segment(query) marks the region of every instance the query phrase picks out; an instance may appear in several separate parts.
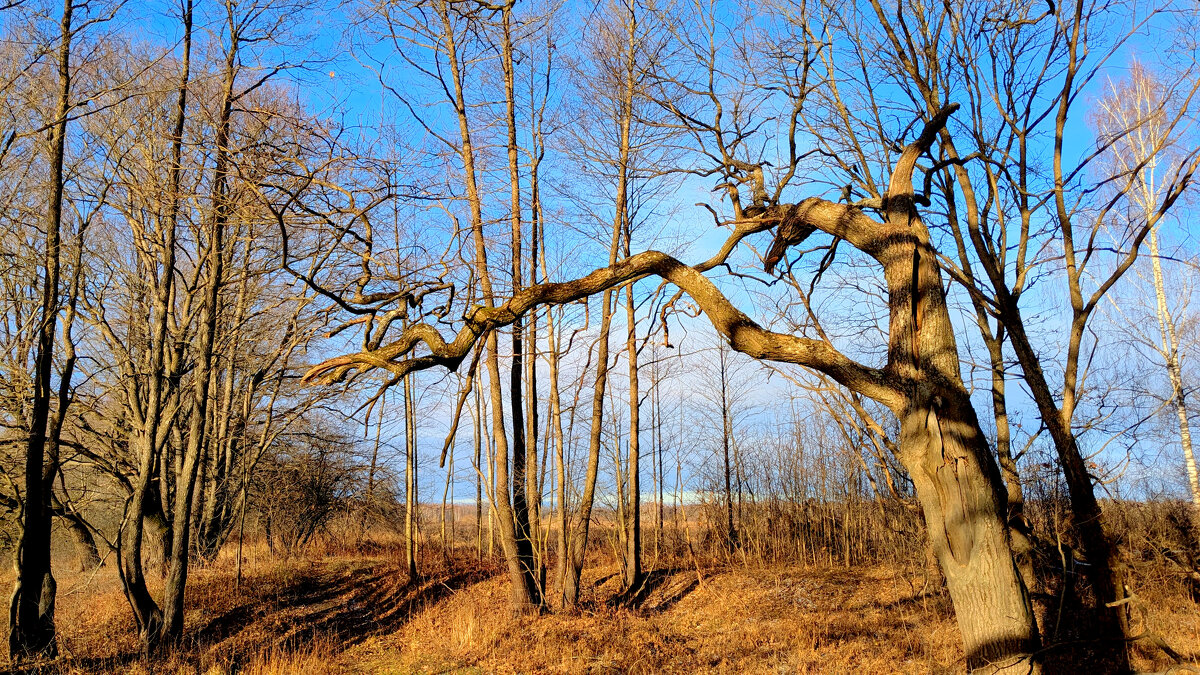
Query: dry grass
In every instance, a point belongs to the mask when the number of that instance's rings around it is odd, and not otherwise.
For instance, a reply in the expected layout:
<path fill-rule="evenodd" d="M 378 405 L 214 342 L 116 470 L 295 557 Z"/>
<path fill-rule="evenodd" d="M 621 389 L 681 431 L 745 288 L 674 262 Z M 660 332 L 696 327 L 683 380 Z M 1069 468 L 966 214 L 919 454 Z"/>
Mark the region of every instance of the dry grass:
<path fill-rule="evenodd" d="M 920 569 L 882 566 L 834 569 L 779 565 L 701 570 L 688 566 L 656 569 L 636 598 L 621 595 L 616 566 L 600 564 L 591 571 L 581 612 L 517 617 L 508 610 L 508 585 L 497 565 L 466 559 L 445 561 L 431 552 L 422 565 L 429 575 L 419 583 L 408 584 L 394 551 L 373 549 L 369 557 L 332 546 L 323 552 L 283 561 L 271 559 L 265 550 L 252 551 L 241 589 L 234 586 L 233 559 L 226 555 L 195 572 L 189 585 L 186 645 L 168 660 L 147 665 L 139 659 L 129 609 L 111 568 L 87 575 L 61 573 L 58 618 L 63 655 L 49 670 L 62 673 L 256 673 L 603 673 L 833 673 L 856 672 L 957 673 L 965 668 L 957 631 L 945 593 L 929 585 Z M 1200 615 L 1195 600 L 1171 585 L 1146 586 L 1137 605 L 1145 625 L 1190 659 L 1200 655 Z M 1138 649 L 1138 668 L 1162 670 L 1169 664 L 1159 650 Z"/>
<path fill-rule="evenodd" d="M 655 586 L 638 610 L 619 605 L 615 579 L 605 579 L 579 615 L 516 617 L 506 610 L 507 585 L 498 578 L 456 595 L 414 618 L 395 634 L 371 640 L 345 654 L 343 660 L 354 673 L 428 673 L 454 671 L 545 673 L 641 672 L 698 673 L 956 672 L 962 669 L 962 654 L 942 597 L 925 593 L 894 572 L 883 568 L 848 571 L 776 568 L 744 569 L 712 573 L 699 584 L 695 570 L 656 574 L 650 582 Z"/>

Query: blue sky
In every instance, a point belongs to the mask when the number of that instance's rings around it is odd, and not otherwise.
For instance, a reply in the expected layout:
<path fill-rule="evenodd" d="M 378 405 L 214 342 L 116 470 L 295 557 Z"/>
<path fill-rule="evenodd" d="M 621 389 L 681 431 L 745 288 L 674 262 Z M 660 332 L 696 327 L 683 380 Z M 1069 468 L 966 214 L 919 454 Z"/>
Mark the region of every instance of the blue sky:
<path fill-rule="evenodd" d="M 267 62 L 285 62 L 299 66 L 281 75 L 292 82 L 298 96 L 320 114 L 341 120 L 368 140 L 378 138 L 381 126 L 388 126 L 415 147 L 425 146 L 423 135 L 394 97 L 381 87 L 375 68 L 382 68 L 387 84 L 407 93 L 425 87 L 388 45 L 374 43 L 346 25 L 356 16 L 356 5 L 329 2 L 298 10 L 283 23 L 289 37 L 284 44 L 252 56 Z M 715 200 L 710 181 L 690 181 L 664 196 L 663 224 L 649 227 L 683 242 L 682 258 L 695 261 L 709 257 L 726 235 L 714 227 L 707 211 L 693 204 Z M 164 46 L 178 42 L 175 2 L 157 1 L 127 4 L 113 28 Z M 422 427 L 420 443 L 425 454 L 441 448 L 447 391 L 437 384 L 452 381 L 442 372 L 421 375 L 428 421 Z M 1085 96 L 1098 94 L 1108 77 L 1119 78 L 1126 72 L 1129 56 L 1152 60 L 1161 46 L 1148 30 L 1134 37 L 1092 84 Z M 1052 280 L 1030 297 L 1031 308 L 1041 307 L 1049 311 L 1038 313 L 1038 328 L 1051 336 L 1062 323 L 1062 285 Z M 567 5 L 568 20 L 561 22 L 559 41 L 567 52 L 587 27 L 587 15 L 593 4 Z M 1190 205 L 1164 226 L 1164 239 L 1183 251 L 1194 249 L 1190 224 L 1195 212 Z M 220 31 L 220 5 L 202 0 L 197 4 L 200 50 Z M 1081 157 L 1094 146 L 1094 136 L 1085 118 L 1072 117 L 1067 154 Z M 1015 418 L 1027 428 L 1036 426 L 1036 415 L 1018 380 L 1012 379 L 1009 389 Z M 765 403 L 788 398 L 793 391 L 778 378 L 766 379 L 755 392 Z M 975 401 L 986 426 L 988 410 L 985 373 L 965 366 L 963 374 L 981 388 Z M 704 321 L 687 319 L 673 327 L 673 337 L 689 332 L 688 341 L 708 343 Z M 961 346 L 981 358 L 970 315 L 960 313 Z M 1158 459 L 1162 435 L 1135 443 L 1134 453 L 1170 464 L 1171 458 Z M 735 278 L 718 281 L 725 291 L 749 308 L 753 299 Z M 833 308 L 835 314 L 853 315 L 863 301 L 858 297 L 828 300 L 843 306 Z M 695 373 L 679 379 L 674 395 L 684 402 L 695 386 Z M 1127 354 L 1110 345 L 1098 356 L 1098 364 L 1118 364 Z M 571 183 L 568 163 L 555 160 L 553 180 Z M 776 412 L 765 404 L 755 414 L 759 424 L 770 425 Z M 569 256 L 577 262 L 603 259 L 592 247 L 586 255 Z M 420 109 L 436 122 L 445 112 L 442 106 Z M 1115 463 L 1124 452 L 1120 439 L 1111 446 Z M 1108 440 L 1100 431 L 1087 444 L 1097 447 Z M 432 469 L 424 483 L 428 490 L 440 480 Z M 1192 274 L 1190 267 L 1174 265 L 1171 275 Z M 396 441 L 401 438 L 397 420 L 387 428 Z M 1043 345 L 1049 354 L 1061 348 L 1049 338 Z M 614 324 L 614 339 L 619 341 L 624 329 Z M 1164 467 L 1150 466 L 1143 471 L 1150 474 Z M 846 348 L 852 352 L 857 346 L 848 338 Z M 286 13 L 289 5 L 279 4 L 279 11 Z M 571 270 L 580 274 L 587 271 L 580 266 Z"/>

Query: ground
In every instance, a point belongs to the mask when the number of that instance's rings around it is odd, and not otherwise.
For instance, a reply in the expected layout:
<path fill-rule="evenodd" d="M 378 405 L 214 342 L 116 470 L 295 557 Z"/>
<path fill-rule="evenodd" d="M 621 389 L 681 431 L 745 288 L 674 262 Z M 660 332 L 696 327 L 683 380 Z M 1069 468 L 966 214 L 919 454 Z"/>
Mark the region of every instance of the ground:
<path fill-rule="evenodd" d="M 236 586 L 233 562 L 228 556 L 194 572 L 188 593 L 187 644 L 169 663 L 147 667 L 139 658 L 130 613 L 112 569 L 60 575 L 58 622 L 64 656 L 52 670 L 64 673 L 120 672 L 257 673 L 838 673 L 845 672 L 958 673 L 965 668 L 948 600 L 919 569 L 878 566 L 849 569 L 775 565 L 701 569 L 691 566 L 656 569 L 637 598 L 623 597 L 615 565 L 597 566 L 587 578 L 595 584 L 578 613 L 515 617 L 507 607 L 508 586 L 497 565 L 468 559 L 422 561 L 428 577 L 411 585 L 394 554 L 295 557 L 284 562 L 257 563 L 252 556 L 240 587 Z M 1147 620 L 1172 646 L 1194 647 L 1200 639 L 1200 615 L 1193 600 L 1181 597 L 1151 606 Z M 1167 664 L 1148 652 L 1138 665 L 1159 671 Z"/>

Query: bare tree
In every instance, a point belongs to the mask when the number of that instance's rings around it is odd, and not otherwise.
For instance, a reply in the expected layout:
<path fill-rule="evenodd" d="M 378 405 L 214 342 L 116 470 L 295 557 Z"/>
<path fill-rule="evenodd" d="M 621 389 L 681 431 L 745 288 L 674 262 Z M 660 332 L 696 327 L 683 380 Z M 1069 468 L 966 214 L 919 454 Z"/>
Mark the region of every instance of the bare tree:
<path fill-rule="evenodd" d="M 1127 81 L 1110 83 L 1108 94 L 1097 103 L 1096 122 L 1103 139 L 1115 146 L 1110 158 L 1119 173 L 1132 175 L 1129 221 L 1124 227 L 1136 228 L 1145 222 L 1154 221 L 1147 235 L 1148 252 L 1155 302 L 1154 307 L 1160 338 L 1152 344 L 1164 364 L 1171 390 L 1166 399 L 1176 415 L 1179 437 L 1192 504 L 1193 526 L 1200 537 L 1200 479 L 1193 450 L 1187 404 L 1187 395 L 1182 368 L 1178 320 L 1168 304 L 1159 239 L 1160 219 L 1155 216 L 1159 206 L 1174 186 L 1162 178 L 1173 151 L 1183 139 L 1171 135 L 1171 101 L 1164 98 L 1170 93 L 1144 65 L 1134 63 Z"/>
<path fill-rule="evenodd" d="M 738 426 L 747 410 L 747 379 L 727 342 L 719 340 L 713 349 L 714 357 L 704 371 L 706 383 L 701 386 L 706 405 L 706 426 L 713 428 L 717 439 L 719 471 L 717 481 L 722 497 L 720 501 L 721 521 L 717 528 L 727 555 L 731 556 L 739 546 L 737 520 L 735 516 L 736 504 L 741 482 L 737 474 L 739 447 Z"/>
<path fill-rule="evenodd" d="M 813 197 L 797 204 L 755 205 L 744 212 L 733 234 L 713 259 L 691 267 L 664 253 L 647 250 L 573 281 L 543 284 L 525 289 L 505 304 L 473 312 L 450 343 L 426 323 L 412 326 L 394 342 L 382 348 L 327 360 L 305 376 L 331 382 L 384 363 L 395 373 L 439 366 L 456 369 L 482 336 L 540 305 L 571 302 L 647 275 L 661 276 L 688 294 L 732 347 L 756 358 L 795 363 L 822 371 L 844 386 L 883 403 L 898 416 L 901 426 L 900 456 L 911 476 L 957 612 L 970 668 L 1004 667 L 1029 671 L 1038 638 L 1029 599 L 1009 549 L 1001 499 L 1001 479 L 959 373 L 958 355 L 937 261 L 914 202 L 913 172 L 918 158 L 930 148 L 956 107 L 950 105 L 926 122 L 916 140 L 904 149 L 889 182 L 883 222 L 875 221 L 856 208 Z M 879 370 L 854 361 L 825 341 L 777 333 L 764 329 L 731 304 L 703 273 L 724 262 L 741 238 L 772 227 L 778 229 L 767 261 L 770 268 L 782 259 L 787 249 L 817 230 L 840 238 L 879 262 L 886 278 L 890 315 L 887 365 Z"/>
<path fill-rule="evenodd" d="M 892 9 L 874 1 L 859 13 L 828 2 L 786 11 L 795 30 L 787 42 L 823 43 L 822 35 L 838 36 L 820 51 L 823 83 L 800 114 L 842 187 L 843 200 L 866 208 L 887 209 L 882 180 L 891 167 L 880 156 L 890 156 L 915 129 L 894 124 L 894 111 L 880 95 L 880 87 L 895 87 L 900 100 L 927 117 L 958 101 L 968 114 L 940 130 L 936 153 L 931 153 L 922 197 L 937 214 L 934 243 L 941 250 L 943 270 L 971 295 L 991 358 L 994 384 L 1002 385 L 1005 340 L 1012 350 L 1070 487 L 1074 526 L 1087 568 L 1108 651 L 1119 663 L 1124 661 L 1125 622 L 1124 588 L 1114 540 L 1104 531 L 1099 503 L 1076 428 L 1085 400 L 1086 363 L 1096 347 L 1089 326 L 1097 304 L 1131 266 L 1151 225 L 1172 206 L 1196 169 L 1195 156 L 1179 162 L 1152 219 L 1122 234 L 1116 246 L 1100 237 L 1107 217 L 1128 195 L 1129 178 L 1114 176 L 1088 181 L 1090 169 L 1111 147 L 1105 143 L 1079 155 L 1065 149 L 1086 88 L 1136 32 L 1170 22 L 1169 2 L 1141 12 L 1123 4 L 1099 6 L 1081 2 L 1062 7 L 1027 6 L 1014 16 L 1009 6 L 984 1 L 955 7 L 926 3 Z M 1062 330 L 1043 337 L 1028 330 L 1039 308 L 1029 289 L 1049 267 L 1066 283 L 1070 320 Z M 1005 391 L 994 385 L 994 412 L 1000 432 L 1006 423 Z M 1100 182 L 1117 188 L 1117 197 L 1095 206 L 1089 197 Z M 1062 348 L 1063 359 L 1052 362 L 1039 336 Z M 1015 478 L 1010 446 L 1001 444 L 1010 485 Z M 1195 77 L 1184 77 L 1180 99 L 1190 101 Z M 1102 24 L 1130 27 L 1113 35 L 1097 29 Z M 1046 368 L 1062 374 L 1061 386 L 1052 385 Z M 1178 130 L 1186 115 L 1180 112 L 1169 124 Z"/>
<path fill-rule="evenodd" d="M 9 616 L 9 651 L 11 659 L 20 660 L 41 656 L 52 657 L 57 655 L 54 615 L 56 584 L 51 572 L 50 549 L 50 497 L 58 470 L 57 443 L 50 442 L 51 455 L 47 457 L 47 436 L 53 392 L 51 384 L 59 308 L 61 239 L 64 193 L 64 162 L 68 117 L 71 107 L 71 65 L 73 0 L 64 0 L 57 58 L 58 89 L 57 104 L 48 125 L 50 132 L 49 163 L 50 181 L 45 223 L 44 275 L 33 379 L 33 395 L 30 407 L 30 423 L 25 460 L 25 483 L 21 537 L 15 560 L 17 575 Z M 60 386 L 70 387 L 69 380 Z"/>

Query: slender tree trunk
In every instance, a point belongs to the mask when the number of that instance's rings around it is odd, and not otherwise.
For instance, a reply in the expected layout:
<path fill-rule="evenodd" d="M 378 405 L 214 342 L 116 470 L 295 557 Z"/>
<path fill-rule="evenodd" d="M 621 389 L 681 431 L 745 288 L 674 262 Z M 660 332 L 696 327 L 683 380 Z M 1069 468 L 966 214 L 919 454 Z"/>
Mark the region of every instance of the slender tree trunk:
<path fill-rule="evenodd" d="M 405 427 L 405 481 L 406 487 L 405 538 L 407 574 L 411 584 L 420 579 L 416 561 L 417 555 L 417 511 L 419 504 L 417 489 L 416 444 L 416 425 L 412 374 L 404 378 L 403 388 Z"/>
<path fill-rule="evenodd" d="M 538 313 L 531 314 L 527 329 L 528 333 L 525 367 L 526 442 L 528 447 L 526 466 L 526 491 L 529 508 L 529 528 L 533 542 L 533 572 L 539 591 L 540 602 L 545 603 L 546 543 L 541 524 L 541 513 L 545 459 L 539 467 L 538 456 L 538 444 L 539 408 L 537 366 L 538 344 Z M 538 190 L 537 158 L 531 162 L 531 184 L 529 282 L 535 286 L 539 283 L 538 266 L 540 239 L 540 218 Z M 549 444 L 547 438 L 546 451 Z"/>
<path fill-rule="evenodd" d="M 589 438 L 588 461 L 584 487 L 579 510 L 579 522 L 571 538 L 560 589 L 560 607 L 565 609 L 577 607 L 580 592 L 579 583 L 585 558 L 600 457 L 604 401 L 609 365 L 609 336 L 614 299 L 612 289 L 605 289 L 602 296 L 596 374 L 593 390 Z M 636 20 L 630 15 L 622 73 L 622 88 L 617 94 L 618 124 L 620 136 L 616 166 L 616 179 L 615 210 L 609 260 L 610 267 L 616 262 L 623 230 L 628 218 L 629 175 L 632 162 L 631 131 L 635 90 Z"/>
<path fill-rule="evenodd" d="M 594 383 L 592 413 L 590 426 L 587 470 L 579 507 L 579 519 L 569 542 L 568 559 L 565 563 L 559 606 L 564 610 L 577 607 L 580 591 L 579 585 L 585 557 L 592 509 L 598 475 L 603 419 L 603 397 L 606 389 L 609 366 L 609 334 L 612 312 L 612 291 L 605 291 L 602 297 L 602 309 L 599 342 L 597 349 L 597 369 Z"/>
<path fill-rule="evenodd" d="M 164 589 L 162 644 L 176 645 L 182 638 L 185 590 L 189 565 L 189 541 L 192 500 L 200 456 L 205 443 L 204 432 L 207 417 L 216 332 L 220 311 L 220 292 L 223 280 L 224 246 L 224 231 L 228 222 L 230 206 L 228 202 L 229 144 L 239 43 L 234 17 L 229 16 L 230 43 L 226 56 L 222 100 L 214 141 L 216 149 L 211 202 L 212 207 L 206 261 L 208 268 L 204 289 L 204 300 L 199 318 L 196 364 L 193 374 L 193 400 L 186 443 L 176 483 L 171 561 Z M 147 648 L 152 651 L 160 642 L 152 638 Z"/>
<path fill-rule="evenodd" d="M 451 490 L 452 484 L 455 441 L 452 437 L 448 449 L 448 455 L 443 493 L 440 509 L 440 528 L 439 537 L 444 557 L 447 552 L 447 548 L 449 543 L 447 539 L 447 508 Z M 452 501 L 449 505 L 452 507 Z"/>
<path fill-rule="evenodd" d="M 530 93 L 532 129 L 530 172 L 530 195 L 531 233 L 530 278 L 532 284 L 537 285 L 540 264 L 543 282 L 548 276 L 545 253 L 544 230 L 544 217 L 541 198 L 540 167 L 545 151 L 543 128 L 546 101 L 550 93 L 552 56 L 553 52 L 551 32 L 547 31 L 546 67 L 544 95 L 540 107 L 535 103 L 534 78 L 531 77 Z M 530 470 L 533 513 L 531 517 L 532 527 L 538 535 L 537 577 L 543 604 L 546 599 L 546 579 L 549 535 L 552 525 L 547 525 L 544 536 L 541 524 L 541 507 L 544 477 L 550 460 L 550 447 L 552 440 L 557 444 L 556 455 L 561 453 L 562 436 L 561 421 L 561 406 L 558 400 L 557 357 L 552 313 L 549 307 L 546 312 L 547 330 L 546 340 L 551 363 L 551 399 L 541 471 L 541 480 L 535 488 L 532 479 L 537 467 L 532 465 Z M 539 347 L 536 314 L 530 325 L 530 343 L 533 353 L 528 362 L 527 391 L 529 430 L 528 437 L 536 451 L 536 431 L 538 424 L 538 389 L 536 353 Z M 566 555 L 560 555 L 559 560 L 564 560 Z"/>
<path fill-rule="evenodd" d="M 1024 514 L 1025 498 L 1016 459 L 1012 451 L 1011 427 L 1008 420 L 1005 376 L 1006 370 L 1003 354 L 1003 329 L 993 335 L 985 334 L 984 339 L 989 351 L 991 363 L 993 413 L 996 427 L 996 453 L 1006 490 L 1007 504 L 1007 520 L 1010 530 L 1011 545 L 1026 587 L 1031 590 L 1035 588 L 1037 583 L 1033 567 L 1033 546 L 1031 541 L 1032 529 Z M 986 321 L 986 315 L 980 315 L 980 321 Z"/>
<path fill-rule="evenodd" d="M 249 282 L 251 275 L 251 256 L 247 246 L 242 261 L 236 302 L 228 337 L 227 352 L 219 405 L 215 408 L 213 416 L 213 436 L 210 441 L 204 481 L 200 484 L 203 488 L 203 509 L 200 513 L 200 525 L 197 546 L 201 558 L 211 560 L 216 556 L 228 533 L 231 495 L 230 476 L 240 442 L 230 431 L 234 413 L 234 393 L 243 329 L 249 307 Z M 248 421 L 249 403 L 258 382 L 252 377 L 245 394 L 244 418 Z"/>
<path fill-rule="evenodd" d="M 1129 668 L 1126 640 L 1129 634 L 1127 606 L 1116 604 L 1126 596 L 1124 573 L 1117 545 L 1105 530 L 1100 506 L 1073 428 L 1074 413 L 1079 391 L 1079 364 L 1083 338 L 1091 311 L 1083 302 L 1083 271 L 1076 258 L 1076 245 L 1072 214 L 1068 206 L 1067 185 L 1063 164 L 1068 114 L 1082 57 L 1079 52 L 1081 35 L 1084 30 L 1084 0 L 1078 1 L 1061 12 L 1067 50 L 1063 86 L 1056 112 L 1052 170 L 1054 184 L 1053 201 L 1058 228 L 1061 233 L 1068 290 L 1072 312 L 1059 400 L 1055 400 L 1038 357 L 1026 332 L 1017 302 L 1005 287 L 1000 302 L 1000 316 L 1008 328 L 1011 341 L 1040 414 L 1054 443 L 1068 488 L 1074 521 L 1083 553 L 1088 562 L 1087 573 L 1095 598 L 1095 608 L 1100 619 L 1098 635 L 1110 649 L 1117 669 Z"/>
<path fill-rule="evenodd" d="M 70 110 L 72 24 L 73 0 L 64 0 L 57 60 L 58 80 L 58 98 L 54 120 L 50 127 L 50 196 L 47 211 L 43 286 L 34 373 L 34 388 L 31 406 L 31 421 L 26 448 L 25 469 L 25 489 L 20 538 L 15 556 L 16 576 L 9 617 L 9 655 L 14 662 L 41 657 L 53 658 L 58 654 L 54 616 L 56 584 L 51 572 L 50 542 L 51 530 L 50 491 L 58 470 L 56 457 L 46 458 L 48 425 L 53 391 L 51 387 L 58 308 L 59 278 L 67 117 Z"/>
<path fill-rule="evenodd" d="M 660 365 L 656 359 L 654 370 L 654 380 L 652 386 L 652 399 L 654 446 L 653 460 L 656 465 L 656 495 L 655 554 L 657 558 L 661 553 L 664 530 L 665 486 L 666 479 L 664 474 L 661 393 Z"/>
<path fill-rule="evenodd" d="M 493 441 L 495 450 L 494 487 L 491 500 L 511 580 L 511 601 L 515 611 L 527 611 L 540 605 L 536 587 L 523 557 L 525 551 L 518 543 L 519 538 L 509 472 L 510 452 L 503 411 L 503 394 L 500 374 L 498 340 L 493 330 L 485 339 L 486 349 L 485 362 L 489 378 Z M 481 287 L 483 305 L 488 308 L 495 307 L 495 295 L 487 259 L 487 247 L 483 229 L 482 200 L 478 188 L 474 152 L 456 33 L 451 16 L 453 9 L 449 0 L 440 0 L 436 6 L 443 28 L 443 46 L 450 68 L 453 103 L 459 126 L 461 143 L 459 150 L 463 163 L 466 199 L 470 210 L 474 256 L 473 264 Z M 521 425 L 514 424 L 514 433 L 520 433 Z"/>
<path fill-rule="evenodd" d="M 127 502 L 125 525 L 118 534 L 118 572 L 144 648 L 161 632 L 162 612 L 147 589 L 142 562 L 145 517 L 150 514 L 160 514 L 153 522 L 161 523 L 161 534 L 169 535 L 170 530 L 163 518 L 161 504 L 166 492 L 165 477 L 166 458 L 158 450 L 166 445 L 163 420 L 166 397 L 163 388 L 174 385 L 165 377 L 168 351 L 169 319 L 174 287 L 177 224 L 179 211 L 183 137 L 187 113 L 192 29 L 192 0 L 186 1 L 182 18 L 184 32 L 182 61 L 173 120 L 167 213 L 163 221 L 162 245 L 163 257 L 153 304 L 146 409 L 141 428 L 133 435 L 131 445 L 136 449 L 139 463 L 133 493 Z M 161 536 L 164 564 L 169 553 L 170 536 Z M 158 490 L 152 487 L 155 472 L 161 477 Z"/>
<path fill-rule="evenodd" d="M 77 360 L 73 331 L 81 289 L 84 239 L 88 221 L 79 224 L 72 262 L 72 274 L 69 298 L 62 324 L 62 367 L 57 395 L 57 408 L 50 422 L 47 443 L 48 462 L 45 488 L 51 511 L 64 520 L 72 537 L 75 541 L 81 570 L 86 571 L 99 566 L 101 562 L 95 540 L 87 523 L 79 513 L 61 502 L 55 493 L 53 484 L 56 476 L 61 476 L 60 449 L 63 427 L 71 401 L 72 383 Z"/>
<path fill-rule="evenodd" d="M 654 545 L 654 553 L 656 561 L 660 554 L 661 532 L 661 510 L 660 493 L 662 482 L 659 463 L 659 440 L 657 397 L 658 373 L 658 363 L 656 357 L 651 370 L 650 401 L 650 429 L 651 437 L 650 460 L 652 475 L 651 494 L 654 511 L 652 516 L 655 536 Z"/>
<path fill-rule="evenodd" d="M 569 517 L 567 487 L 569 476 L 565 453 L 565 437 L 563 423 L 563 413 L 560 392 L 560 373 L 561 336 L 557 331 L 554 314 L 554 308 L 548 308 L 547 313 L 547 328 L 549 395 L 551 430 L 549 441 L 553 439 L 555 458 L 555 484 L 558 499 L 557 522 L 558 536 L 557 543 L 557 576 L 556 581 L 559 592 L 559 604 L 562 604 L 562 590 L 566 584 L 569 553 Z M 540 241 L 543 251 L 542 259 L 543 276 L 548 278 L 544 252 L 544 241 Z M 540 215 L 540 202 L 535 199 L 535 208 Z"/>
<path fill-rule="evenodd" d="M 1177 417 L 1186 473 L 1192 502 L 1191 514 L 1194 536 L 1200 540 L 1200 476 L 1197 471 L 1189 425 L 1186 396 L 1180 364 L 1176 323 L 1167 304 L 1159 248 L 1157 226 L 1149 233 L 1149 249 L 1152 265 L 1156 302 L 1156 309 L 1162 340 L 1162 351 L 1172 390 L 1171 401 Z"/>
<path fill-rule="evenodd" d="M 1073 518 L 1081 549 L 1088 563 L 1085 573 L 1095 595 L 1097 611 L 1101 620 L 1100 634 L 1112 649 L 1114 657 L 1123 662 L 1128 660 L 1124 637 L 1128 633 L 1127 619 L 1124 606 L 1106 606 L 1125 596 L 1124 578 L 1117 548 L 1105 532 L 1100 505 L 1094 494 L 1091 476 L 1087 470 L 1070 421 L 1073 416 L 1066 405 L 1061 410 L 1054 399 L 1039 361 L 1025 333 L 1020 317 L 1006 308 L 1003 313 L 1027 383 L 1056 448 L 1068 490 Z"/>
<path fill-rule="evenodd" d="M 241 588 L 243 573 L 243 553 L 245 538 L 245 518 L 249 500 L 248 489 L 249 463 L 243 457 L 242 468 L 240 498 L 238 521 L 238 545 L 236 555 L 236 573 L 235 588 Z M 269 538 L 269 531 L 266 536 Z"/>
<path fill-rule="evenodd" d="M 381 433 L 384 420 L 384 413 L 386 405 L 386 392 L 384 392 L 379 401 L 379 415 L 376 425 L 376 431 L 368 473 L 368 477 L 360 523 L 360 540 L 365 536 L 371 511 L 374 507 L 374 490 L 375 480 L 378 464 L 379 449 L 381 441 Z"/>
<path fill-rule="evenodd" d="M 511 450 L 511 494 L 515 533 L 514 546 L 530 608 L 542 606 L 541 592 L 534 549 L 534 524 L 531 485 L 536 485 L 536 469 L 530 470 L 530 463 L 536 465 L 536 446 L 530 447 L 526 434 L 525 403 L 523 399 L 522 375 L 525 357 L 523 339 L 525 330 L 522 319 L 512 325 L 512 354 L 510 374 L 510 400 L 513 440 Z M 506 106 L 507 148 L 511 198 L 510 203 L 511 226 L 512 282 L 514 295 L 523 287 L 524 281 L 522 242 L 523 236 L 515 108 L 514 57 L 511 22 L 514 2 L 509 1 L 502 8 L 502 43 L 501 50 Z"/>
<path fill-rule="evenodd" d="M 475 513 L 477 558 L 482 559 L 483 555 L 483 496 L 482 492 L 484 467 L 482 463 L 483 459 L 483 441 L 481 433 L 482 419 L 481 401 L 482 389 L 482 376 L 478 373 L 473 376 L 478 378 L 473 392 L 474 406 L 472 419 L 473 427 L 474 459 L 476 487 L 475 494 Z"/>
<path fill-rule="evenodd" d="M 732 413 L 728 394 L 729 378 L 729 349 L 723 343 L 719 347 L 720 401 L 722 429 L 722 438 L 725 521 L 724 528 L 726 550 L 731 556 L 736 548 L 738 539 L 734 516 L 734 503 L 732 487 L 733 466 L 732 461 L 733 427 Z"/>
<path fill-rule="evenodd" d="M 566 464 L 565 445 L 559 384 L 559 354 L 560 348 L 555 331 L 553 315 L 547 312 L 547 339 L 549 346 L 549 384 L 550 413 L 553 425 L 553 437 L 555 457 L 555 485 L 557 492 L 557 524 L 558 528 L 557 553 L 558 574 L 557 583 L 560 590 L 563 585 L 568 553 L 569 514 L 567 496 L 567 484 L 569 477 Z"/>
<path fill-rule="evenodd" d="M 628 450 L 628 495 L 625 580 L 626 589 L 633 591 L 640 585 L 642 578 L 641 495 L 640 490 L 640 393 L 639 387 L 635 302 L 632 283 L 626 285 L 627 354 L 628 366 L 629 408 L 630 412 Z M 625 236 L 626 255 L 629 255 L 630 233 L 627 223 Z"/>

